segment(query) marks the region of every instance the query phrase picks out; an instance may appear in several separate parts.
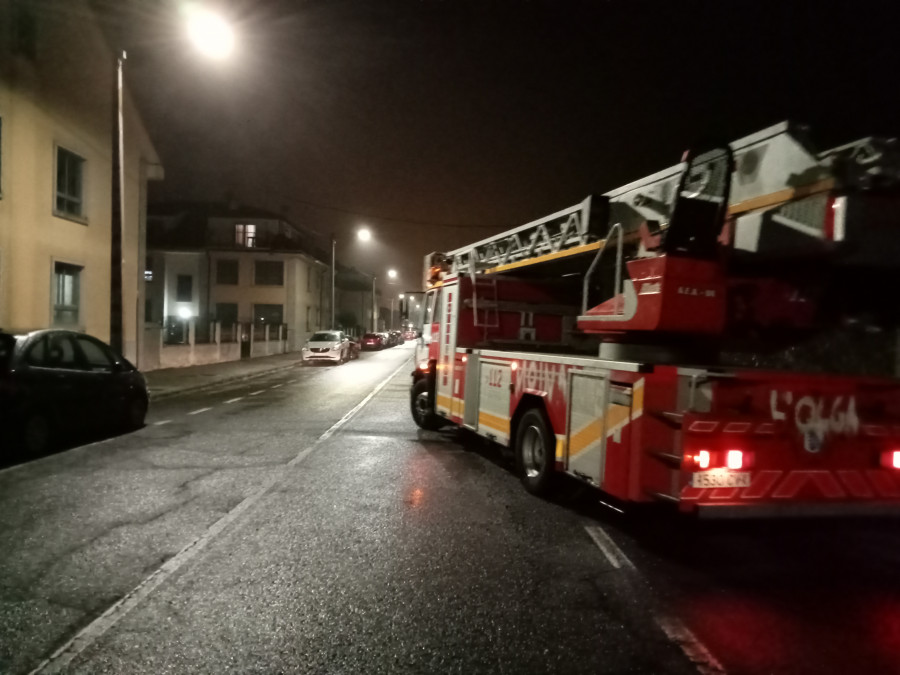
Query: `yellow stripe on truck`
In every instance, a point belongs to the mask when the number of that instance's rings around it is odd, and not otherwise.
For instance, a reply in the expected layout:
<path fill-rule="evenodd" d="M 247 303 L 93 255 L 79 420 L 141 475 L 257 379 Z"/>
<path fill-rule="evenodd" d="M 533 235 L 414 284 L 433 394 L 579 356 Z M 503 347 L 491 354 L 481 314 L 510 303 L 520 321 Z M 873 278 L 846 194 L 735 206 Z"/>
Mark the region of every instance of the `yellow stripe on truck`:
<path fill-rule="evenodd" d="M 509 437 L 510 424 L 510 420 L 489 413 L 480 411 L 479 414 L 479 427 L 484 426 L 499 432 Z"/>

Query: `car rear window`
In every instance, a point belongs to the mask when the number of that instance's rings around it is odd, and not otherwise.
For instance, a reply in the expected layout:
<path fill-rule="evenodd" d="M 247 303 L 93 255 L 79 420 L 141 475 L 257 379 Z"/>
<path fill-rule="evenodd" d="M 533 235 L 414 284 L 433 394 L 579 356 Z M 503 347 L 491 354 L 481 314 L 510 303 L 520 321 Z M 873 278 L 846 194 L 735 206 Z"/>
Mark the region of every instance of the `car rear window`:
<path fill-rule="evenodd" d="M 366 339 L 377 338 L 381 336 L 372 333 L 368 333 L 364 335 L 365 340 Z"/>
<path fill-rule="evenodd" d="M 9 367 L 16 342 L 15 336 L 8 334 L 0 334 L 0 370 L 7 370 Z"/>

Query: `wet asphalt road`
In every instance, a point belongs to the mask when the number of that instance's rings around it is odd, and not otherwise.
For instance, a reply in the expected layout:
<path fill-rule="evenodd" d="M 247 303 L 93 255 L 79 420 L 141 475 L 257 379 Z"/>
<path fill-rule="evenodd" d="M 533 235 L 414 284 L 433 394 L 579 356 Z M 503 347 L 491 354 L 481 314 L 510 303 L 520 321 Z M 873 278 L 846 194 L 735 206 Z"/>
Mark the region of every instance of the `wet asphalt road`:
<path fill-rule="evenodd" d="M 24 673 L 44 663 L 44 672 L 114 673 L 715 673 L 796 673 L 900 673 L 900 618 L 897 529 L 892 523 L 868 523 L 699 526 L 656 513 L 623 518 L 602 507 L 591 490 L 569 489 L 553 502 L 524 493 L 500 453 L 465 435 L 418 431 L 408 416 L 409 348 L 394 348 L 339 367 L 288 369 L 254 380 L 159 402 L 142 431 L 67 451 L 0 473 L 0 673 Z M 336 424 L 380 385 L 379 391 L 336 430 Z M 79 638 L 56 658 L 44 661 L 77 634 Z M 699 640 L 683 631 L 679 617 Z"/>

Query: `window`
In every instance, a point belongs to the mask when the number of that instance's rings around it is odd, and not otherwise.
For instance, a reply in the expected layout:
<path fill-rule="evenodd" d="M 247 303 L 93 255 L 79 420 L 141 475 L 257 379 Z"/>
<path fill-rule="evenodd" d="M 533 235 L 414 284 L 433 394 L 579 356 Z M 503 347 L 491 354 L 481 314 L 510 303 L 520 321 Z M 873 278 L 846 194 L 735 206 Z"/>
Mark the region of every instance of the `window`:
<path fill-rule="evenodd" d="M 2 197 L 2 121 L 2 117 L 0 117 L 0 197 Z"/>
<path fill-rule="evenodd" d="M 255 260 L 255 285 L 266 285 L 283 286 L 284 268 L 283 261 Z"/>
<path fill-rule="evenodd" d="M 235 238 L 236 244 L 250 248 L 256 245 L 256 224 L 235 224 Z"/>
<path fill-rule="evenodd" d="M 107 348 L 97 341 L 87 336 L 78 336 L 75 338 L 80 348 L 85 360 L 87 369 L 96 372 L 112 372 L 115 361 L 111 353 L 108 352 Z"/>
<path fill-rule="evenodd" d="M 306 306 L 306 320 L 305 324 L 306 326 L 306 330 L 310 330 L 311 329 L 310 324 L 310 316 L 311 308 L 310 306 Z"/>
<path fill-rule="evenodd" d="M 217 303 L 215 320 L 226 326 L 238 323 L 238 305 L 235 303 Z"/>
<path fill-rule="evenodd" d="M 153 282 L 152 259 L 150 256 L 147 256 L 145 260 L 145 265 L 144 278 L 145 282 Z"/>
<path fill-rule="evenodd" d="M 68 335 L 60 334 L 51 334 L 43 336 L 26 351 L 25 358 L 26 362 L 30 365 L 38 367 L 76 369 L 79 365 L 71 339 Z"/>
<path fill-rule="evenodd" d="M 176 294 L 176 302 L 192 302 L 193 298 L 192 286 L 193 284 L 193 277 L 190 275 L 177 275 Z"/>
<path fill-rule="evenodd" d="M 144 319 L 145 323 L 152 323 L 153 319 L 153 308 L 152 299 L 146 297 L 145 302 L 145 308 Z"/>
<path fill-rule="evenodd" d="M 80 276 L 82 268 L 77 266 L 61 263 L 55 263 L 54 270 L 54 312 L 53 319 L 55 325 L 78 325 L 79 321 L 80 291 Z"/>
<path fill-rule="evenodd" d="M 239 272 L 238 260 L 217 260 L 216 267 L 216 283 L 223 285 L 234 285 L 238 284 Z"/>
<path fill-rule="evenodd" d="M 56 203 L 55 211 L 60 214 L 82 218 L 83 214 L 83 170 L 85 159 L 63 148 L 57 147 L 57 156 Z"/>
<path fill-rule="evenodd" d="M 312 288 L 312 268 L 311 266 L 307 266 L 307 292 L 311 292 Z"/>
<path fill-rule="evenodd" d="M 283 306 L 279 304 L 254 304 L 253 323 L 265 325 L 278 325 L 282 323 L 283 311 Z"/>

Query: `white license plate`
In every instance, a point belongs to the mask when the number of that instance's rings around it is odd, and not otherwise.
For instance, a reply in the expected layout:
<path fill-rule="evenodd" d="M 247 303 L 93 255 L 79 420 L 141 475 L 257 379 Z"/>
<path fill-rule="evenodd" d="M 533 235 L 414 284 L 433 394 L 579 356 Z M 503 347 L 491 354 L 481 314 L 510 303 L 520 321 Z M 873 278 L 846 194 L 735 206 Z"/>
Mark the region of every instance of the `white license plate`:
<path fill-rule="evenodd" d="M 714 488 L 749 487 L 751 483 L 751 472 L 740 472 L 725 470 L 711 470 L 703 472 L 696 472 L 692 474 L 692 487 L 699 488 Z"/>

